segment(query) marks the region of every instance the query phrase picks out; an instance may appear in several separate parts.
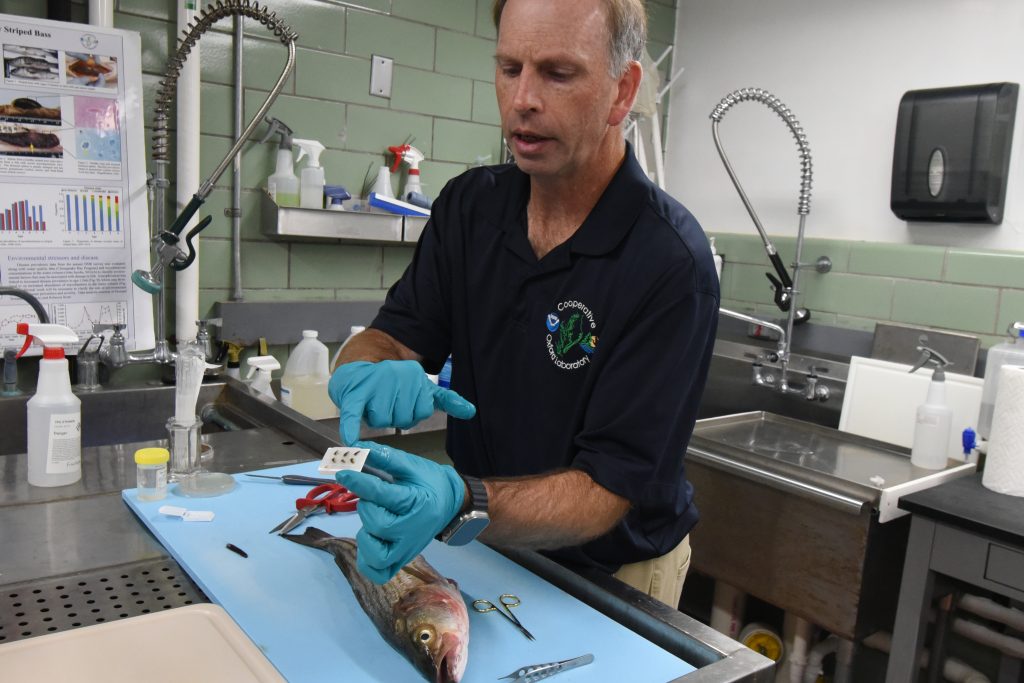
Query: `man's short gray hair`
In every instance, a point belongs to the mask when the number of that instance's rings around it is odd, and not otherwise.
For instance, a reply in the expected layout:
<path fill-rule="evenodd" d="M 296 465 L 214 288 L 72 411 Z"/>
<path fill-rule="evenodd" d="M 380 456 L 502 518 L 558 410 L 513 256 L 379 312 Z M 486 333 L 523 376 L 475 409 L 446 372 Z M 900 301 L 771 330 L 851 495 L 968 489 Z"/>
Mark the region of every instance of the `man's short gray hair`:
<path fill-rule="evenodd" d="M 611 75 L 616 78 L 624 72 L 629 62 L 640 61 L 645 49 L 647 33 L 647 14 L 642 0 L 603 0 L 607 13 L 610 38 L 609 49 Z M 493 18 L 495 27 L 500 31 L 500 18 L 508 0 L 495 0 L 493 6 Z"/>

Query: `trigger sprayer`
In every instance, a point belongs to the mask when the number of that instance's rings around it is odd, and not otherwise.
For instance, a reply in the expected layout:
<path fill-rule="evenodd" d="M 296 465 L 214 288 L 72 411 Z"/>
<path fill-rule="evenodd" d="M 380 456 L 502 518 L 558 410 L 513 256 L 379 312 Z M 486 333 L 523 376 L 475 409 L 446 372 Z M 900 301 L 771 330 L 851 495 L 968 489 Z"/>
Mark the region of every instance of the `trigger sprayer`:
<path fill-rule="evenodd" d="M 81 479 L 81 400 L 72 393 L 68 365 L 63 346 L 79 343 L 78 335 L 71 329 L 62 325 L 19 323 L 16 328 L 18 334 L 26 336 L 26 340 L 18 355 L 20 358 L 34 341 L 43 345 L 43 356 L 39 363 L 39 373 L 35 395 L 27 402 L 27 451 L 28 467 L 27 478 L 30 485 L 47 487 L 69 485 Z"/>
<path fill-rule="evenodd" d="M 320 165 L 320 155 L 325 149 L 324 145 L 317 140 L 293 138 L 292 142 L 299 147 L 299 153 L 296 162 L 301 161 L 306 155 L 310 158 L 307 166 L 303 167 L 300 173 L 300 196 L 299 207 L 304 208 L 323 208 L 323 197 L 325 181 L 324 169 Z"/>
<path fill-rule="evenodd" d="M 396 172 L 402 162 L 408 166 L 407 178 L 402 198 L 404 200 L 424 208 L 430 208 L 430 201 L 423 193 L 420 178 L 419 164 L 426 158 L 422 152 L 409 144 L 405 143 L 401 145 L 388 147 L 388 151 L 395 156 L 390 169 L 392 173 Z"/>
<path fill-rule="evenodd" d="M 260 142 L 264 143 L 275 135 L 279 135 L 275 172 L 267 180 L 267 191 L 278 206 L 293 207 L 299 205 L 299 180 L 293 172 L 292 153 L 293 142 L 292 129 L 277 118 L 268 117 L 265 119 L 269 125 L 269 129 Z"/>
<path fill-rule="evenodd" d="M 280 369 L 280 365 L 276 358 L 269 356 L 258 356 L 250 357 L 247 361 L 250 368 L 246 378 L 251 380 L 250 386 L 255 391 L 271 398 L 276 398 L 271 387 L 272 372 Z M 257 376 L 253 379 L 254 374 Z"/>
<path fill-rule="evenodd" d="M 923 344 L 927 339 L 923 335 L 917 348 L 922 355 L 910 371 L 912 373 L 925 366 L 934 367 L 925 402 L 917 407 L 911 457 L 912 465 L 923 468 L 936 470 L 946 468 L 950 447 L 950 436 L 953 410 L 946 404 L 945 366 L 951 365 L 950 361 L 937 351 Z"/>

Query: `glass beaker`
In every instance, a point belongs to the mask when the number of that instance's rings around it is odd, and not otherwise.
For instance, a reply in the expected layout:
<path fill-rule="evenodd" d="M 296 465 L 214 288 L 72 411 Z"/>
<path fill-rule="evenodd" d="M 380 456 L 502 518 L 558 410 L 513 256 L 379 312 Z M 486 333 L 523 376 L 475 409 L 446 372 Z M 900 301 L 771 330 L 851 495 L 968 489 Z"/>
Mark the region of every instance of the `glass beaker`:
<path fill-rule="evenodd" d="M 184 424 L 175 417 L 169 418 L 166 425 L 168 431 L 170 456 L 169 467 L 169 481 L 178 482 L 194 475 L 200 470 L 199 434 L 202 424 L 197 415 L 193 417 L 191 424 Z"/>

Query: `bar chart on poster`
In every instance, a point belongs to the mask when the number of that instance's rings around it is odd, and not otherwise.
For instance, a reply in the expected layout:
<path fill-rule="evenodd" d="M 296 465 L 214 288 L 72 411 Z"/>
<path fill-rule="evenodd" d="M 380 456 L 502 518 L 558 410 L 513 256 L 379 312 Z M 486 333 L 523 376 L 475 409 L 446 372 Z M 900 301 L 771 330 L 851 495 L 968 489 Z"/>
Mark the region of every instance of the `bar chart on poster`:
<path fill-rule="evenodd" d="M 53 321 L 74 328 L 83 342 L 98 324 L 124 323 L 127 349 L 149 348 L 153 343 L 153 303 L 149 295 L 131 285 L 130 274 L 135 268 L 149 268 L 149 232 L 142 113 L 141 52 L 138 34 L 93 26 L 0 14 L 0 284 L 25 289 L 41 301 Z M 0 345 L 19 344 L 16 323 L 36 319 L 32 309 L 18 299 L 0 296 Z"/>

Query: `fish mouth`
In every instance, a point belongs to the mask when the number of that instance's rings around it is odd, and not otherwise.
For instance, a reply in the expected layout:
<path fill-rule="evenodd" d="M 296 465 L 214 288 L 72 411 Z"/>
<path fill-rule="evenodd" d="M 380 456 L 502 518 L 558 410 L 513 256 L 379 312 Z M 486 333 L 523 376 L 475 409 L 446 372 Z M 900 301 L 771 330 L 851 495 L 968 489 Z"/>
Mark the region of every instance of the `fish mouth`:
<path fill-rule="evenodd" d="M 459 683 L 462 672 L 459 665 L 459 654 L 461 647 L 461 640 L 454 634 L 446 633 L 441 636 L 442 647 L 438 655 L 434 660 L 435 670 L 435 683 Z"/>

